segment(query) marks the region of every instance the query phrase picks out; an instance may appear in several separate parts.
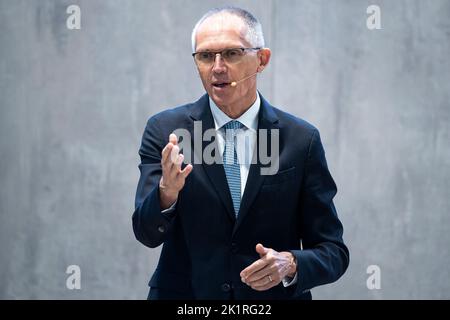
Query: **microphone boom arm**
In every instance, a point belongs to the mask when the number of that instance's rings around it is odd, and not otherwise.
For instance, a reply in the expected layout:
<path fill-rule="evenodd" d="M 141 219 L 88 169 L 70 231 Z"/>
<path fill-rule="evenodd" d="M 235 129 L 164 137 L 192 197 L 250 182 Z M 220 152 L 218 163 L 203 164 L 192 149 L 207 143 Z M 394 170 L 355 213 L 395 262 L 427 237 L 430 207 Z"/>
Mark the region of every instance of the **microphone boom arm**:
<path fill-rule="evenodd" d="M 255 73 L 251 75 L 240 80 L 231 82 L 230 85 L 232 87 L 236 87 L 238 83 L 248 79 L 249 78 L 250 78 L 257 74 L 259 72 L 255 72 Z"/>

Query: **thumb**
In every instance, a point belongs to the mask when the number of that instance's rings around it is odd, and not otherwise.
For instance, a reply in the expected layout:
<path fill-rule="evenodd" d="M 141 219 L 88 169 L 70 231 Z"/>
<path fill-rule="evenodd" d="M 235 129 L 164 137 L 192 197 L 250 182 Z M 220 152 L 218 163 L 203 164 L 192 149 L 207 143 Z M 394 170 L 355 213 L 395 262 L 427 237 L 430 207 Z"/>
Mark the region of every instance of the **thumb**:
<path fill-rule="evenodd" d="M 265 255 L 269 250 L 262 245 L 263 244 L 258 243 L 256 246 L 256 250 L 258 254 L 260 254 L 261 257 Z"/>
<path fill-rule="evenodd" d="M 186 178 L 190 173 L 193 169 L 193 168 L 192 164 L 188 164 L 181 172 L 183 176 L 183 178 Z"/>

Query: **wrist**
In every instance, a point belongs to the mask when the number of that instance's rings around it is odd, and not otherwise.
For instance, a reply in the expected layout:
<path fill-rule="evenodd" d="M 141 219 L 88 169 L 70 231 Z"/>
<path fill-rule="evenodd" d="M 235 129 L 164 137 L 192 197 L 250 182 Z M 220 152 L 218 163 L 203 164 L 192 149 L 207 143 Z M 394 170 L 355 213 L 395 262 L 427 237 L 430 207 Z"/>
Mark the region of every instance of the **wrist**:
<path fill-rule="evenodd" d="M 168 208 L 174 203 L 175 203 L 178 197 L 178 193 L 177 191 L 173 191 L 163 185 L 162 178 L 159 185 L 160 201 L 160 206 L 162 210 L 164 210 Z"/>
<path fill-rule="evenodd" d="M 295 275 L 297 272 L 297 261 L 295 256 L 290 252 L 288 252 L 289 254 L 289 259 L 290 259 L 288 271 L 287 276 L 291 278 L 295 277 Z"/>

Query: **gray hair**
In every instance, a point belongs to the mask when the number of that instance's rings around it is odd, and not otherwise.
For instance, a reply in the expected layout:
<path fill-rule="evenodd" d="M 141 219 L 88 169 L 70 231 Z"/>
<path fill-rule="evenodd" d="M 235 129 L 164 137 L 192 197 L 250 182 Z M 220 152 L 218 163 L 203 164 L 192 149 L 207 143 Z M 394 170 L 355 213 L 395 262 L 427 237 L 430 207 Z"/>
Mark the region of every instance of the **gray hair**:
<path fill-rule="evenodd" d="M 265 44 L 264 37 L 261 24 L 251 13 L 245 10 L 238 7 L 230 6 L 225 6 L 227 7 L 215 8 L 204 14 L 200 20 L 196 24 L 192 32 L 191 38 L 192 44 L 192 52 L 195 52 L 196 48 L 196 35 L 199 28 L 202 23 L 208 18 L 219 14 L 226 13 L 239 17 L 246 25 L 248 29 L 245 39 L 249 42 L 252 47 L 264 48 Z"/>

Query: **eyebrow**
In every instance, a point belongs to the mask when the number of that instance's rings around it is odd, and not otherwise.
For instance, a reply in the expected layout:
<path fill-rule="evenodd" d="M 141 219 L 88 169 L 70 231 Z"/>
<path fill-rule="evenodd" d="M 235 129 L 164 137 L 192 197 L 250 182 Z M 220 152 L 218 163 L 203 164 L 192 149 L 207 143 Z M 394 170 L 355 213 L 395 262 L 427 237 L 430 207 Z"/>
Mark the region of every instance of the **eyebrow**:
<path fill-rule="evenodd" d="M 241 46 L 230 46 L 232 47 L 228 47 L 221 49 L 216 50 L 210 49 L 197 50 L 197 52 L 218 52 L 230 49 L 240 49 L 244 47 Z"/>

